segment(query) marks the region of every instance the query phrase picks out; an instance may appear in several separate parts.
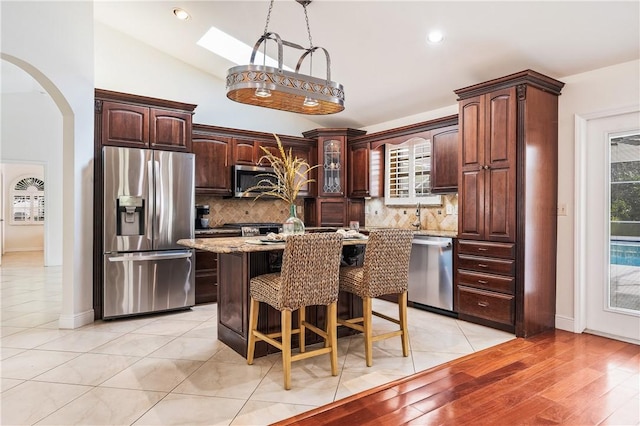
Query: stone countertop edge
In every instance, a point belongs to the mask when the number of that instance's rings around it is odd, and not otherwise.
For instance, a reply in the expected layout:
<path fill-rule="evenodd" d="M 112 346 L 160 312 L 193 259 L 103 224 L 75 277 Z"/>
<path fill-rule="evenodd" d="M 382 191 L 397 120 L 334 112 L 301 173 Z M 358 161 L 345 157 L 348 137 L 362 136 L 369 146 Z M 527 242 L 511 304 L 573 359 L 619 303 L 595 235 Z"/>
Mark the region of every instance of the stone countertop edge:
<path fill-rule="evenodd" d="M 207 238 L 181 239 L 177 241 L 177 244 L 190 248 L 208 251 L 220 254 L 239 253 L 244 253 L 280 250 L 284 250 L 284 242 L 280 243 L 255 244 L 245 242 L 248 240 L 257 240 L 259 237 L 222 237 L 220 238 Z M 345 240 L 342 245 L 357 245 L 366 244 L 366 240 Z"/>

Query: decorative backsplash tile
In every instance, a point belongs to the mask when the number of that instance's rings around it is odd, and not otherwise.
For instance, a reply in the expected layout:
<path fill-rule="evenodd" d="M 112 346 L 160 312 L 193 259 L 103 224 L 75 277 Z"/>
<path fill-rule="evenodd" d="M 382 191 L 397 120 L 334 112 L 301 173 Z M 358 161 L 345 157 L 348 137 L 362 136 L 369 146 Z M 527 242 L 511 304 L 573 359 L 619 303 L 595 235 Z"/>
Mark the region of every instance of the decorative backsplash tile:
<path fill-rule="evenodd" d="M 244 199 L 196 196 L 196 204 L 208 204 L 210 208 L 210 226 L 215 227 L 227 223 L 250 222 L 270 222 L 281 223 L 289 216 L 288 207 L 281 199 Z M 416 220 L 416 206 L 404 206 L 398 207 L 384 206 L 384 198 L 373 198 L 365 201 L 366 210 L 364 227 L 386 227 L 415 229 L 412 225 Z M 446 211 L 457 212 L 458 200 L 457 194 L 442 195 L 444 205 L 435 207 L 431 206 L 421 208 L 421 229 L 426 230 L 451 231 L 457 231 L 458 219 L 457 214 L 447 214 Z M 304 218 L 303 202 L 301 200 L 297 205 L 298 217 Z"/>
<path fill-rule="evenodd" d="M 416 222 L 416 206 L 385 206 L 384 202 L 384 198 L 374 198 L 365 201 L 365 219 L 367 227 L 390 227 L 397 228 L 416 229 L 411 225 Z M 421 230 L 427 230 L 450 231 L 456 232 L 458 227 L 458 214 L 447 214 L 447 211 L 457 213 L 458 199 L 457 194 L 447 194 L 442 196 L 443 206 L 427 206 L 421 207 Z"/>
<path fill-rule="evenodd" d="M 248 199 L 196 196 L 196 204 L 208 204 L 210 208 L 210 214 L 208 217 L 210 220 L 209 226 L 214 227 L 229 223 L 256 222 L 264 222 L 283 223 L 289 216 L 289 207 L 284 201 L 277 199 Z M 304 218 L 303 202 L 301 200 L 297 206 L 298 218 Z"/>

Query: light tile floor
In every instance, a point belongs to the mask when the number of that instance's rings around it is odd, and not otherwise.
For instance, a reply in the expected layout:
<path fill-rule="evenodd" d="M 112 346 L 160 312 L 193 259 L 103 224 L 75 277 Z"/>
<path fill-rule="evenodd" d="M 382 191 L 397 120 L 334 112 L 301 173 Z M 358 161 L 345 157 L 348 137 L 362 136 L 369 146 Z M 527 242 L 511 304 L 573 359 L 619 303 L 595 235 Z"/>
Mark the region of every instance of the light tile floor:
<path fill-rule="evenodd" d="M 279 355 L 258 358 L 252 367 L 241 357 L 216 339 L 216 304 L 196 306 L 190 311 L 95 323 L 75 330 L 59 330 L 57 320 L 61 305 L 61 267 L 42 267 L 42 253 L 11 253 L 4 256 L 0 267 L 1 287 L 1 421 L 2 425 L 47 424 L 110 424 L 162 425 L 207 424 L 258 425 L 274 422 L 465 355 L 516 338 L 510 334 L 416 309 L 409 309 L 411 355 L 402 358 L 399 337 L 374 343 L 374 366 L 367 368 L 364 362 L 362 337 L 356 336 L 339 339 L 339 376 L 331 377 L 328 359 L 318 357 L 296 362 L 292 369 L 292 390 L 284 391 L 282 385 L 282 368 Z M 396 315 L 395 304 L 376 300 L 376 310 Z M 373 330 L 384 330 L 387 324 L 377 323 Z"/>

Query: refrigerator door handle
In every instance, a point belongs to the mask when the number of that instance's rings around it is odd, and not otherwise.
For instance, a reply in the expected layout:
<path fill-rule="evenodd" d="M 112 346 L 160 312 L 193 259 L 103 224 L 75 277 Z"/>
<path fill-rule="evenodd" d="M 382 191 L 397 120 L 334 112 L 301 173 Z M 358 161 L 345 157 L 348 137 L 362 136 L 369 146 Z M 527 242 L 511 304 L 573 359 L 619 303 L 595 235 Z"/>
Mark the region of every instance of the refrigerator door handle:
<path fill-rule="evenodd" d="M 177 253 L 164 253 L 144 255 L 126 256 L 118 256 L 108 257 L 109 262 L 138 262 L 143 261 L 162 260 L 177 259 L 188 258 L 192 257 L 192 253 L 190 250 L 189 252 Z"/>

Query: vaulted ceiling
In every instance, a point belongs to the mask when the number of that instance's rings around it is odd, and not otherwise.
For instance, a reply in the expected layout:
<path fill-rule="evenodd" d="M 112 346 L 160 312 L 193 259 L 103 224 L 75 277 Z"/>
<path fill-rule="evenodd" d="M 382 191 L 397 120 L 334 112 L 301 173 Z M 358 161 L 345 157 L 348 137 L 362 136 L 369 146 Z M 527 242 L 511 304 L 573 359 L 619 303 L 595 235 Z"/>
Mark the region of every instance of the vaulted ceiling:
<path fill-rule="evenodd" d="M 366 1 L 314 0 L 307 8 L 314 45 L 325 47 L 330 52 L 332 79 L 344 85 L 346 96 L 346 109 L 339 114 L 311 118 L 324 127 L 362 127 L 451 105 L 457 101 L 453 90 L 526 69 L 531 69 L 559 78 L 640 58 L 640 1 L 529 1 Z M 212 25 L 252 46 L 264 32 L 269 0 L 253 1 L 229 1 L 95 1 L 94 6 L 95 19 L 151 46 L 224 80 L 228 69 L 234 64 L 195 44 Z M 277 0 L 273 8 L 268 28 L 286 40 L 309 46 L 303 7 L 294 0 Z M 426 43 L 427 33 L 435 28 L 443 31 L 445 39 L 440 45 Z M 300 51 L 285 48 L 285 64 L 294 69 Z M 188 21 L 179 21 L 172 13 L 173 7 L 180 7 L 192 14 Z M 316 56 L 312 75 L 322 77 L 325 69 L 323 58 Z"/>

